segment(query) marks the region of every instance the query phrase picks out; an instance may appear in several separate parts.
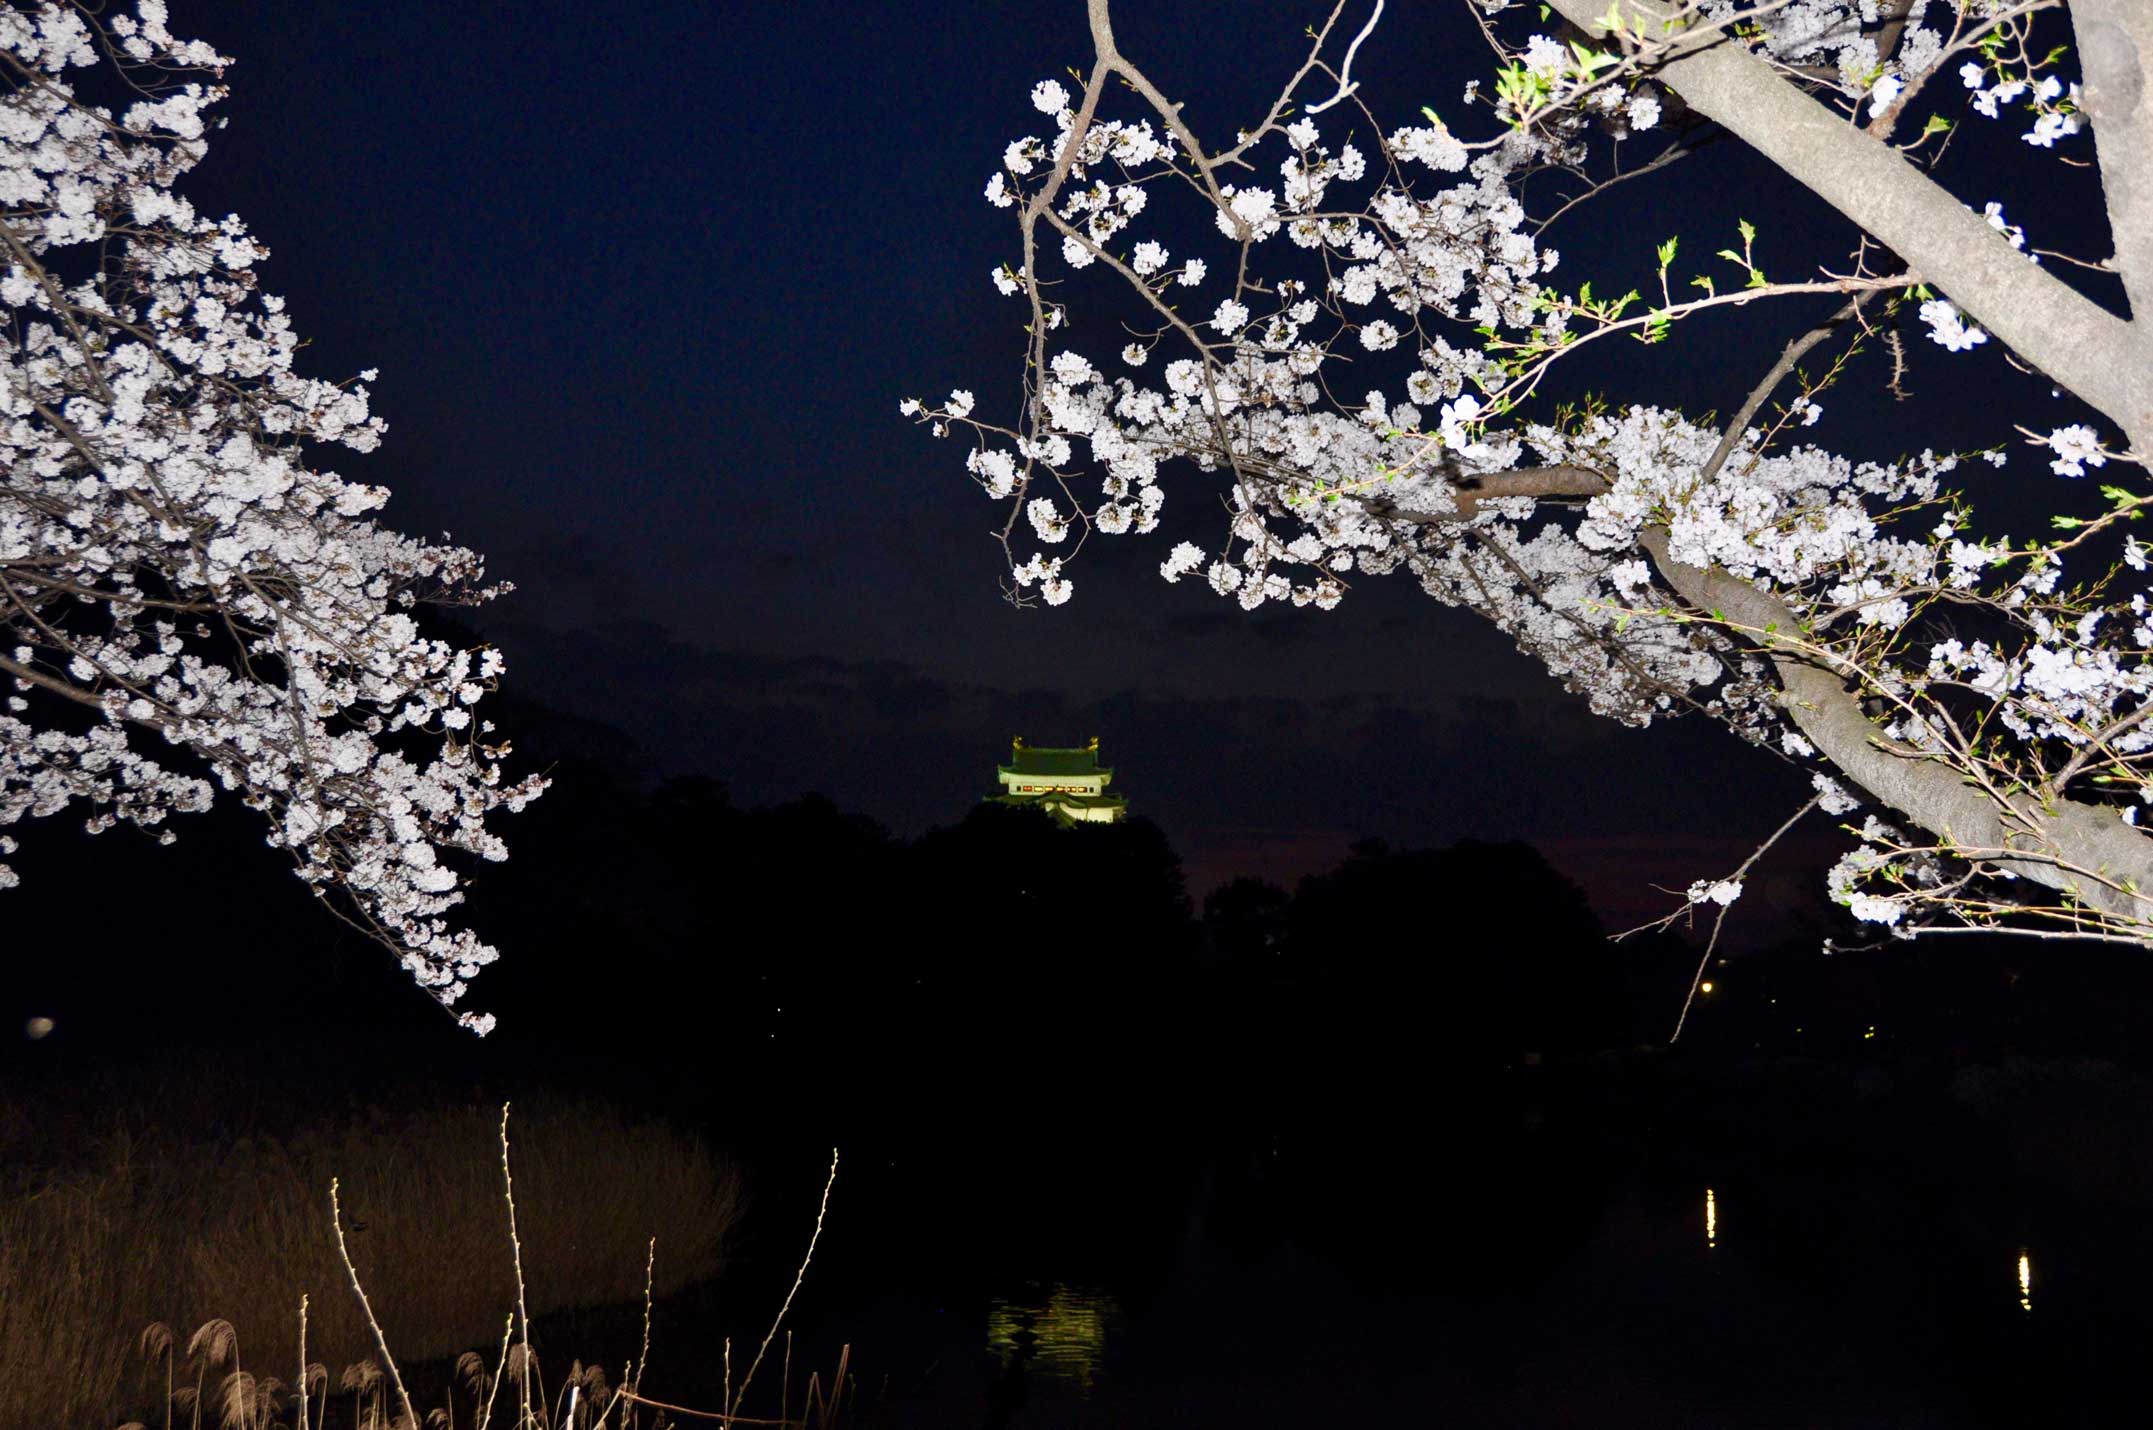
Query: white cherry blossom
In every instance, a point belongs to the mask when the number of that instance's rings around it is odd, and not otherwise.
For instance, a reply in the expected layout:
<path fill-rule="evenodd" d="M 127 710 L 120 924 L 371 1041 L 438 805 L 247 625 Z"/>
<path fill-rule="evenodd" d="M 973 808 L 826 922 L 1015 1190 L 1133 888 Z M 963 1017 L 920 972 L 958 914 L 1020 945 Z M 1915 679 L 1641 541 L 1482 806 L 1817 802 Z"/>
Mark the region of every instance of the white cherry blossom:
<path fill-rule="evenodd" d="M 1698 714 L 1809 773 L 1819 810 L 1866 818 L 1828 888 L 1856 917 L 1906 933 L 1941 924 L 2034 926 L 2060 937 L 2153 936 L 2153 847 L 2117 810 L 2153 800 L 2153 602 L 2125 576 L 2153 565 L 2127 524 L 2153 505 L 2141 471 L 2153 439 L 2146 322 L 2095 311 L 2055 279 L 1997 199 L 1942 193 L 1928 171 L 1941 105 L 2031 112 L 2028 146 L 2053 147 L 2090 126 L 2096 146 L 2138 143 L 2099 123 L 2104 91 L 2058 72 L 2067 51 L 2033 40 L 2033 10 L 1994 0 L 1915 0 L 1900 15 L 1836 0 L 1756 7 L 1697 0 L 1678 27 L 1632 24 L 1614 44 L 1599 0 L 1553 0 L 1580 39 L 1548 35 L 1551 12 L 1481 0 L 1499 79 L 1464 92 L 1511 123 L 1469 133 L 1428 111 L 1359 152 L 1306 69 L 1269 120 L 1209 141 L 1118 52 L 1102 47 L 1079 134 L 1068 94 L 1055 95 L 1056 140 L 1021 139 L 1005 154 L 1026 254 L 1060 251 L 1069 272 L 1022 280 L 1049 332 L 1081 304 L 1123 309 L 1084 328 L 1123 362 L 1063 362 L 1033 333 L 1018 427 L 992 428 L 948 407 L 909 413 L 928 425 L 964 421 L 1018 458 L 971 474 L 1010 507 L 1012 597 L 1023 603 L 1077 560 L 1090 533 L 1121 540 L 1155 530 L 1171 489 L 1223 504 L 1222 543 L 1178 542 L 1157 569 L 1166 584 L 1192 575 L 1238 605 L 1338 606 L 1354 581 L 1393 574 L 1491 621 L 1599 714 L 1633 725 Z M 1622 390 L 1561 393 L 1570 354 L 1611 335 L 1659 343 L 1704 309 L 1761 320 L 1780 298 L 1825 293 L 1847 307 L 1796 344 L 1889 351 L 1883 385 L 1961 380 L 1999 350 L 2042 376 L 2028 393 L 2074 391 L 2123 437 L 2056 417 L 2017 425 L 2058 476 L 2129 466 L 2129 481 L 2071 486 L 2066 511 L 2033 533 L 1981 529 L 1964 485 L 2005 465 L 2011 392 L 1969 394 L 1954 425 L 1874 453 L 1840 453 L 1806 439 L 1833 432 L 1820 393 L 1845 379 L 1828 351 L 1773 366 L 1790 334 L 1760 328 L 1757 388 L 1732 421 Z M 1776 238 L 1750 226 L 1693 279 L 1668 239 L 1656 280 L 1556 287 L 1557 253 L 1538 238 L 1554 200 L 1525 205 L 1550 174 L 1594 175 L 1607 143 L 1679 145 L 1701 114 L 1716 119 L 1851 218 L 1846 259 L 1817 278 L 1781 279 Z M 2142 209 L 2113 208 L 2114 272 L 2142 285 L 2153 265 Z M 1743 106 L 1761 94 L 1819 115 L 1783 136 Z M 1176 304 L 1171 284 L 1200 284 L 1214 265 L 1231 286 L 1215 303 Z M 1688 65 L 1685 33 L 1715 31 L 1715 70 Z M 1739 878 L 1698 883 L 1690 901 L 1731 904 Z M 1903 155 L 1884 179 L 1871 165 L 1883 145 Z M 1929 219 L 1878 237 L 1916 207 Z"/>
<path fill-rule="evenodd" d="M 471 604 L 496 595 L 475 552 L 403 536 L 372 519 L 389 494 L 314 465 L 330 447 L 370 453 L 386 429 L 369 407 L 370 372 L 341 382 L 302 373 L 295 325 L 255 274 L 266 252 L 237 217 L 207 218 L 174 187 L 203 157 L 225 59 L 208 46 L 172 35 L 160 0 L 132 7 L 0 7 L 0 238 L 9 320 L 0 347 L 0 619 L 0 826 L 72 812 L 96 832 L 125 821 L 169 840 L 168 821 L 229 797 L 257 810 L 303 880 L 342 914 L 386 943 L 435 999 L 453 1006 L 496 951 L 456 923 L 464 860 L 506 856 L 487 816 L 534 799 L 545 782 L 505 776 L 509 745 L 473 714 L 503 670 L 499 653 L 434 637 L 415 615 L 426 604 Z M 118 114 L 81 96 L 87 92 L 133 95 Z M 463 1012 L 463 1024 L 483 1034 L 492 1017 Z"/>

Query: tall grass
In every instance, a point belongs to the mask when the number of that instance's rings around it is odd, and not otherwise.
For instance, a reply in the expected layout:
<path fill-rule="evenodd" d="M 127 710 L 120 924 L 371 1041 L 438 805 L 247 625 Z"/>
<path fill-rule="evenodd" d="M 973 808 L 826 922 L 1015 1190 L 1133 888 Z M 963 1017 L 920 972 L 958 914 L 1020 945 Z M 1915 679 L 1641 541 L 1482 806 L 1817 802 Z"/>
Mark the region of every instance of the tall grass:
<path fill-rule="evenodd" d="M 237 1365 L 262 1377 L 297 1378 L 299 1298 L 308 1296 L 307 1357 L 335 1366 L 366 1360 L 375 1345 L 336 1249 L 327 1189 L 338 1178 L 349 1251 L 399 1357 L 437 1359 L 495 1341 L 517 1291 L 503 1204 L 497 1108 L 432 1107 L 402 1115 L 376 1111 L 322 1130 L 217 1144 L 167 1145 L 140 1134 L 114 1134 L 94 1166 L 48 1173 L 0 1192 L 0 1426 L 107 1427 L 164 1395 L 165 1358 L 137 1354 L 136 1334 L 152 1323 L 191 1329 L 217 1319 L 245 1330 Z M 648 1241 L 658 1237 L 654 1291 L 661 1295 L 717 1273 L 741 1202 L 737 1177 L 696 1139 L 594 1102 L 518 1106 L 514 1195 L 530 1314 L 643 1299 Z"/>

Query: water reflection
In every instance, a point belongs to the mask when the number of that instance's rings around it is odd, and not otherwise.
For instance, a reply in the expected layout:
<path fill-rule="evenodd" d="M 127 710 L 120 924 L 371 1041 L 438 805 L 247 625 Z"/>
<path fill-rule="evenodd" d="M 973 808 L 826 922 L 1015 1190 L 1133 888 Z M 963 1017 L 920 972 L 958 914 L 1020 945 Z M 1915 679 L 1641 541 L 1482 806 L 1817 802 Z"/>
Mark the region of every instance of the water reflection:
<path fill-rule="evenodd" d="M 2031 1312 L 2031 1276 L 2030 1255 L 2023 1249 L 2018 1257 L 2017 1268 L 2020 1297 L 2019 1303 L 2023 1311 Z"/>
<path fill-rule="evenodd" d="M 995 1297 L 988 1306 L 987 1345 L 1006 1370 L 1017 1374 L 1033 1367 L 1088 1393 L 1103 1365 L 1108 1331 L 1121 1320 L 1120 1308 L 1111 1297 L 1101 1292 L 1056 1283 L 1043 1294 L 1015 1302 Z"/>
<path fill-rule="evenodd" d="M 1705 1195 L 1705 1231 L 1708 1248 L 1716 1248 L 1716 1235 L 1717 1223 L 1716 1200 L 1714 1190 L 1708 1186 Z"/>

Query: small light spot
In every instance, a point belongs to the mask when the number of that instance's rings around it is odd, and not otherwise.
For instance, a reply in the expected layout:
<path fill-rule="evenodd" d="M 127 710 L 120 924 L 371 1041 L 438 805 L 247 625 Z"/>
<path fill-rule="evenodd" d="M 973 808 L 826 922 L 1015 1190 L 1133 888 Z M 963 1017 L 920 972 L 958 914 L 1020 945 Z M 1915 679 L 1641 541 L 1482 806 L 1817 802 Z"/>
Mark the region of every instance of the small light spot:
<path fill-rule="evenodd" d="M 27 1020 L 24 1026 L 25 1035 L 32 1040 L 42 1040 L 54 1031 L 55 1023 L 50 1017 L 36 1016 Z"/>
<path fill-rule="evenodd" d="M 1700 983 L 1700 990 L 1702 993 L 1709 994 L 1713 991 L 1714 985 L 1711 980 L 1706 980 Z"/>

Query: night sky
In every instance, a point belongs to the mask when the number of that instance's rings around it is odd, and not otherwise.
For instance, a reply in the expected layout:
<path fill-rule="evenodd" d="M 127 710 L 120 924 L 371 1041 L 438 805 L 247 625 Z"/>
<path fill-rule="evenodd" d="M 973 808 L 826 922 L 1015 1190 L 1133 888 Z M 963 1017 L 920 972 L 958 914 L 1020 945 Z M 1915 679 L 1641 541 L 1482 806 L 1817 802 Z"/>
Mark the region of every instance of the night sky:
<path fill-rule="evenodd" d="M 1622 923 L 1669 906 L 1652 888 L 1721 874 L 1806 793 L 1806 778 L 1694 722 L 1638 733 L 1595 719 L 1478 618 L 1436 607 L 1405 580 L 1364 581 L 1339 611 L 1241 610 L 1195 582 L 1164 586 L 1155 568 L 1174 539 L 1217 543 L 1216 492 L 1184 472 L 1160 534 L 1088 545 L 1071 606 L 1017 612 L 1000 599 L 999 511 L 966 482 L 959 444 L 935 442 L 897 417 L 898 399 L 974 387 L 986 416 L 1014 420 L 1020 320 L 986 277 L 1014 248 L 1014 225 L 977 197 L 1004 144 L 1029 128 L 1028 87 L 1089 58 L 1080 3 L 582 6 L 304 5 L 265 1 L 177 7 L 175 25 L 234 54 L 228 122 L 189 189 L 202 207 L 237 209 L 273 249 L 267 286 L 288 296 L 314 372 L 338 377 L 373 366 L 387 444 L 339 470 L 393 488 L 392 522 L 476 545 L 519 590 L 476 620 L 508 652 L 514 691 L 629 734 L 654 774 L 707 772 L 751 804 L 819 790 L 907 835 L 957 819 L 987 788 L 1013 734 L 1047 745 L 1099 737 L 1135 810 L 1160 822 L 1187 860 L 1195 893 L 1237 871 L 1285 879 L 1327 865 L 1363 834 L 1428 845 L 1470 836 L 1531 839 Z M 1730 143 L 1705 152 L 1649 194 L 1650 219 L 1613 207 L 1556 230 L 1567 277 L 1648 273 L 1650 243 L 1677 231 L 1703 245 L 1750 216 L 1783 248 L 1839 257 L 1841 229 Z M 1120 39 L 1212 138 L 1261 112 L 1323 6 L 1210 3 L 1121 7 Z M 1727 410 L 1810 312 L 1789 306 L 1775 324 L 1696 324 L 1675 343 L 1576 374 L 1624 397 Z M 1361 65 L 1364 94 L 1380 117 L 1446 105 L 1485 64 L 1460 6 L 1390 18 Z M 1874 395 L 1845 397 L 1817 436 L 1858 446 L 1901 421 Z"/>

